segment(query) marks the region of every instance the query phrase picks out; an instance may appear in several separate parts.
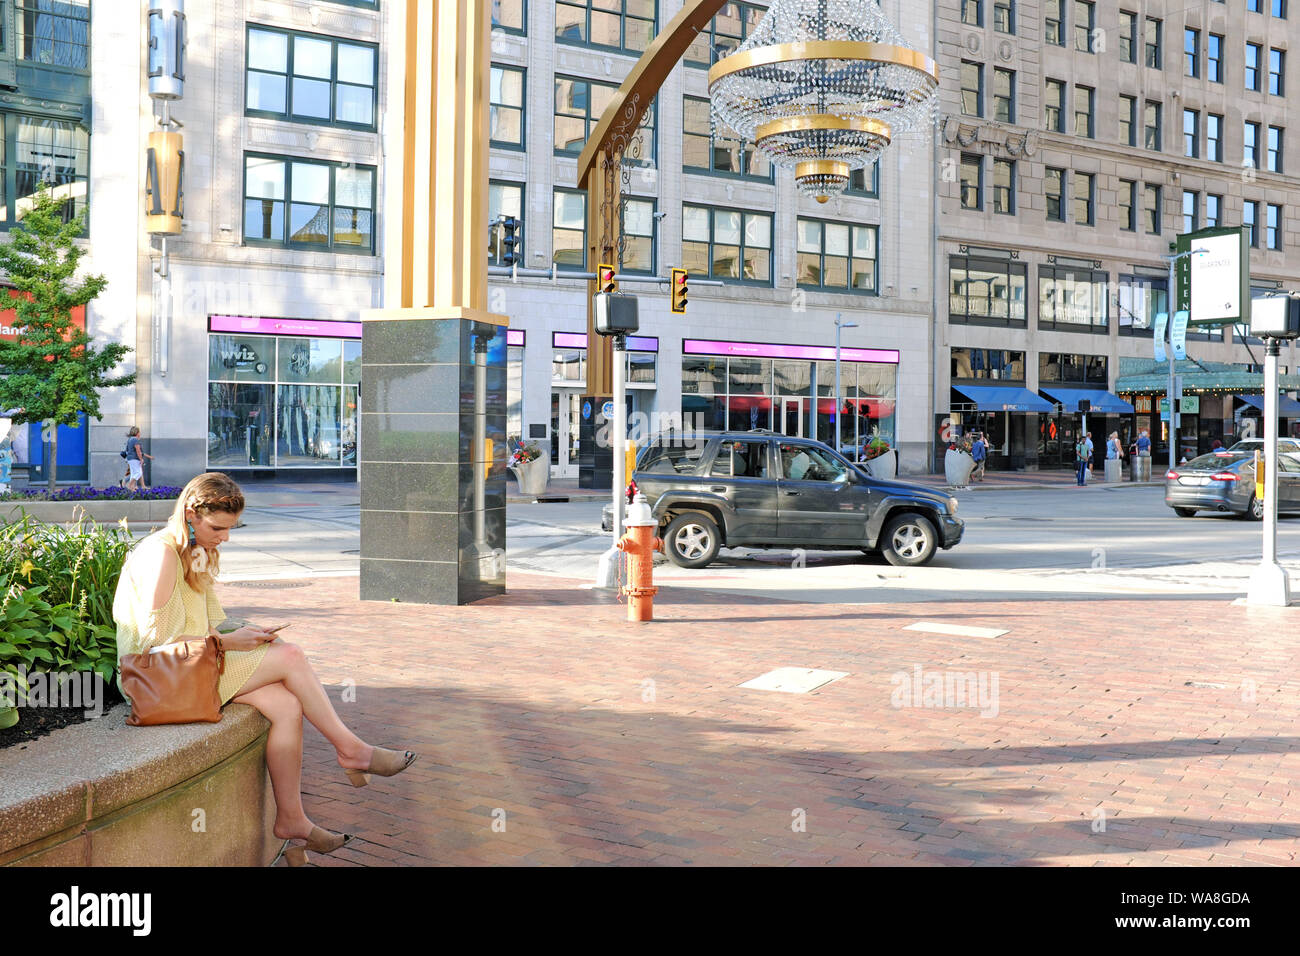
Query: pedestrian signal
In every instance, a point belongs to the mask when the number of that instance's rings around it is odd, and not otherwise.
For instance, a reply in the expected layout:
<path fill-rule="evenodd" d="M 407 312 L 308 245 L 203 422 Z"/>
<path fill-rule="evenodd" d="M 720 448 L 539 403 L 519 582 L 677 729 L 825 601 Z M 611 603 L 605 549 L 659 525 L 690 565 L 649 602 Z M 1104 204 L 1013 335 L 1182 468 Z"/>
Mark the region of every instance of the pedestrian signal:
<path fill-rule="evenodd" d="M 615 266 L 603 263 L 598 265 L 597 273 L 598 293 L 613 293 L 617 291 L 618 284 L 615 278 Z"/>

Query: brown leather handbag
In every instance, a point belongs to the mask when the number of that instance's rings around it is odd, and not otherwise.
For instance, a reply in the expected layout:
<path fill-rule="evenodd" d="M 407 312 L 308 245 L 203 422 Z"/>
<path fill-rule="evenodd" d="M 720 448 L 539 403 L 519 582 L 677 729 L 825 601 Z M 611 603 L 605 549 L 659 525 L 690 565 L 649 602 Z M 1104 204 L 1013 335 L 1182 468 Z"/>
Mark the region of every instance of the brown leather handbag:
<path fill-rule="evenodd" d="M 218 722 L 221 718 L 221 702 L 217 685 L 224 668 L 224 654 L 216 637 L 163 644 L 152 653 L 124 655 L 121 659 L 121 681 L 123 693 L 130 699 L 132 710 L 125 723 L 134 726 L 189 723 L 194 722 Z"/>

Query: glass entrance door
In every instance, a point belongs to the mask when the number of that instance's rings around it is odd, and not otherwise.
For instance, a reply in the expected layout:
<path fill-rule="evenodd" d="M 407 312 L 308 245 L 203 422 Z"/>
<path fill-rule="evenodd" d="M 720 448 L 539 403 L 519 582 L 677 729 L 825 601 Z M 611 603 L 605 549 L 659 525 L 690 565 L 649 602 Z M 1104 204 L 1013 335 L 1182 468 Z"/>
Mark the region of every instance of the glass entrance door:
<path fill-rule="evenodd" d="M 782 434 L 792 437 L 803 437 L 808 416 L 808 398 L 782 397 L 775 400 L 779 405 L 779 412 L 776 423 L 776 429 Z"/>
<path fill-rule="evenodd" d="M 551 399 L 551 423 L 550 427 L 551 445 L 551 475 L 555 478 L 576 478 L 578 474 L 580 407 L 580 391 L 571 389 L 553 389 Z"/>

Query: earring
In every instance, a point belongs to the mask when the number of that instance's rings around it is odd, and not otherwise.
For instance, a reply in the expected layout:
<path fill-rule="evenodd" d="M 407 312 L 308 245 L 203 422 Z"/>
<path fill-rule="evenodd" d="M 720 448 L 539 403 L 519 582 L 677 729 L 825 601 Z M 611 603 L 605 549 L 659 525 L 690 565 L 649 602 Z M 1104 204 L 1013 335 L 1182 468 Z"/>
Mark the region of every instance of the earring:
<path fill-rule="evenodd" d="M 189 536 L 189 547 L 193 549 L 196 545 L 196 538 L 194 529 L 191 523 L 188 520 L 186 523 Z"/>

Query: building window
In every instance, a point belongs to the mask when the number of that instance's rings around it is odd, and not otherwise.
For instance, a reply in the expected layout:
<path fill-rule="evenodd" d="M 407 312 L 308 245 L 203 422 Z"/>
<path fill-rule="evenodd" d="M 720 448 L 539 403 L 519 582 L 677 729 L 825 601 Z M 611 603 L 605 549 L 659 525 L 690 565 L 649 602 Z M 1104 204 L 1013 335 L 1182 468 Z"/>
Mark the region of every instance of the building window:
<path fill-rule="evenodd" d="M 1094 89 L 1080 85 L 1076 85 L 1074 89 L 1074 135 L 1094 138 L 1093 121 Z"/>
<path fill-rule="evenodd" d="M 1126 275 L 1120 277 L 1117 303 L 1119 331 L 1120 335 L 1152 335 L 1155 315 L 1167 312 L 1167 279 L 1141 276 Z"/>
<path fill-rule="evenodd" d="M 1200 74 L 1199 53 L 1200 31 L 1196 29 L 1185 28 L 1184 32 L 1185 36 L 1185 68 L 1187 77 L 1197 78 Z"/>
<path fill-rule="evenodd" d="M 618 267 L 620 272 L 631 273 L 653 274 L 655 269 L 654 256 L 654 239 L 656 202 L 652 200 L 627 198 L 621 205 L 622 219 L 621 234 L 624 244 Z"/>
<path fill-rule="evenodd" d="M 377 47 L 323 36 L 250 26 L 247 35 L 246 114 L 366 129 L 376 129 L 378 62 Z"/>
<path fill-rule="evenodd" d="M 687 50 L 684 59 L 688 65 L 708 68 L 718 60 L 734 52 L 754 30 L 768 10 L 765 6 L 731 0 L 713 18 L 707 28 L 698 33 Z"/>
<path fill-rule="evenodd" d="M 645 51 L 655 32 L 656 0 L 556 0 L 555 13 L 555 36 L 557 41 L 615 49 L 639 54 Z"/>
<path fill-rule="evenodd" d="M 556 269 L 582 271 L 586 266 L 586 193 L 582 191 L 556 188 L 553 197 L 553 225 L 552 236 L 553 262 Z"/>
<path fill-rule="evenodd" d="M 490 180 L 488 194 L 488 214 L 489 230 L 488 257 L 490 265 L 503 265 L 506 251 L 501 242 L 504 232 L 498 220 L 503 217 L 512 217 L 518 220 L 522 217 L 523 199 L 523 185 Z M 522 234 L 517 224 L 515 235 L 516 245 L 514 250 L 516 261 L 521 261 L 524 247 Z"/>
<path fill-rule="evenodd" d="M 1120 214 L 1119 220 L 1121 230 L 1130 231 L 1136 231 L 1136 191 L 1137 183 L 1133 181 L 1120 179 L 1117 195 Z"/>
<path fill-rule="evenodd" d="M 1258 248 L 1257 220 L 1258 202 L 1254 201 L 1243 201 L 1242 224 L 1248 231 L 1248 242 L 1251 247 Z"/>
<path fill-rule="evenodd" d="M 1108 387 L 1108 360 L 1106 356 L 1053 353 L 1039 353 L 1039 383 L 1058 383 L 1092 385 L 1103 389 Z"/>
<path fill-rule="evenodd" d="M 1271 15 L 1275 18 L 1286 19 L 1286 4 L 1285 0 L 1272 0 Z"/>
<path fill-rule="evenodd" d="M 1184 109 L 1183 114 L 1184 155 L 1189 158 L 1199 158 L 1199 111 Z"/>
<path fill-rule="evenodd" d="M 993 6 L 994 16 L 994 30 L 998 32 L 1011 35 L 1015 35 L 1015 11 L 1014 0 L 994 0 Z"/>
<path fill-rule="evenodd" d="M 683 228 L 682 259 L 684 267 L 692 274 L 715 278 L 771 285 L 771 246 L 772 214 L 690 205 L 683 205 Z"/>
<path fill-rule="evenodd" d="M 1045 28 L 1045 42 L 1053 45 L 1065 46 L 1064 0 L 1045 0 L 1044 6 Z"/>
<path fill-rule="evenodd" d="M 693 171 L 728 174 L 771 181 L 772 168 L 766 155 L 757 150 L 753 143 L 725 135 L 721 129 L 715 129 L 711 121 L 709 100 L 703 98 L 683 97 L 683 167 Z"/>
<path fill-rule="evenodd" d="M 875 293 L 877 283 L 877 227 L 852 225 L 800 218 L 797 222 L 797 281 L 799 285 L 830 289 L 850 289 Z"/>
<path fill-rule="evenodd" d="M 15 32 L 17 59 L 39 64 L 83 71 L 90 69 L 90 0 L 16 0 L 9 22 Z M 4 13 L 3 8 L 6 4 L 0 4 L 0 14 Z"/>
<path fill-rule="evenodd" d="M 19 221 L 41 185 L 47 185 L 58 194 L 71 196 L 72 201 L 64 204 L 60 213 L 66 223 L 85 210 L 88 196 L 89 132 L 77 123 L 20 114 L 0 114 L 0 229 L 7 229 Z M 9 197 L 16 197 L 16 202 L 8 202 Z"/>
<path fill-rule="evenodd" d="M 1207 78 L 1210 82 L 1223 83 L 1222 54 L 1224 36 L 1211 33 L 1208 37 L 1207 66 Z"/>
<path fill-rule="evenodd" d="M 1246 8 L 1248 12 L 1261 12 L 1260 0 L 1246 0 Z"/>
<path fill-rule="evenodd" d="M 1145 231 L 1149 234 L 1160 234 L 1161 230 L 1161 186 L 1152 184 L 1144 184 L 1144 203 L 1143 207 Z"/>
<path fill-rule="evenodd" d="M 1048 221 L 1064 221 L 1063 195 L 1064 191 L 1064 169 L 1046 167 L 1044 174 L 1044 190 L 1046 206 L 1046 217 Z"/>
<path fill-rule="evenodd" d="M 1017 382 L 1023 383 L 1025 379 L 1024 371 L 1025 353 L 1020 351 L 1011 351 L 999 349 L 967 348 L 951 348 L 950 353 L 950 373 L 953 381 L 967 380 L 986 383 L 990 381 Z"/>
<path fill-rule="evenodd" d="M 1138 47 L 1137 36 L 1137 13 L 1121 10 L 1119 14 L 1119 55 L 1121 62 L 1136 63 L 1136 52 Z"/>
<path fill-rule="evenodd" d="M 1284 51 L 1270 47 L 1269 66 L 1269 94 L 1280 96 L 1284 95 L 1284 84 L 1283 80 L 1284 68 Z"/>
<path fill-rule="evenodd" d="M 993 95 L 994 119 L 1001 122 L 1010 123 L 1015 123 L 1015 71 L 995 68 L 994 73 L 995 81 Z"/>
<path fill-rule="evenodd" d="M 1260 68 L 1261 45 L 1247 42 L 1246 47 L 1245 70 L 1245 90 L 1260 91 L 1259 67 Z"/>
<path fill-rule="evenodd" d="M 978 154 L 969 154 L 963 153 L 961 157 L 960 172 L 960 201 L 962 209 L 979 210 L 983 208 L 982 198 L 983 192 L 982 185 L 982 156 Z"/>
<path fill-rule="evenodd" d="M 1145 21 L 1145 32 L 1144 36 L 1145 46 L 1145 65 L 1150 68 L 1161 69 L 1161 53 L 1160 46 L 1161 40 L 1162 20 L 1148 16 Z"/>
<path fill-rule="evenodd" d="M 1075 49 L 1081 52 L 1093 53 L 1093 35 L 1095 15 L 1095 4 L 1086 0 L 1074 0 L 1074 11 Z"/>
<path fill-rule="evenodd" d="M 1105 331 L 1108 326 L 1107 290 L 1108 273 L 1077 268 L 1042 265 L 1039 269 L 1039 327 L 1046 329 Z"/>
<path fill-rule="evenodd" d="M 1218 162 L 1223 162 L 1222 136 L 1223 116 L 1211 113 L 1207 115 L 1206 152 L 1206 159 Z"/>
<path fill-rule="evenodd" d="M 970 116 L 983 117 L 983 69 L 981 64 L 963 60 L 961 64 L 961 91 L 962 113 Z"/>
<path fill-rule="evenodd" d="M 1073 223 L 1081 225 L 1094 225 L 1095 192 L 1095 174 L 1076 172 L 1072 176 L 1073 208 L 1072 213 Z"/>
<path fill-rule="evenodd" d="M 491 0 L 491 24 L 494 30 L 499 29 L 508 33 L 525 34 L 526 0 Z"/>
<path fill-rule="evenodd" d="M 1243 125 L 1243 166 L 1250 168 L 1259 168 L 1259 143 L 1260 123 L 1247 121 Z"/>
<path fill-rule="evenodd" d="M 1214 228 L 1221 225 L 1222 196 L 1213 194 L 1207 194 L 1206 199 L 1206 219 L 1205 224 L 1207 228 Z"/>
<path fill-rule="evenodd" d="M 1161 104 L 1146 101 L 1144 119 L 1144 145 L 1147 150 L 1161 151 Z"/>
<path fill-rule="evenodd" d="M 1279 127 L 1268 126 L 1267 153 L 1267 170 L 1272 172 L 1283 173 L 1283 129 Z"/>
<path fill-rule="evenodd" d="M 1281 206 L 1269 203 L 1267 207 L 1266 240 L 1266 248 L 1272 250 L 1278 250 L 1282 248 L 1281 241 Z"/>
<path fill-rule="evenodd" d="M 617 85 L 598 83 L 573 77 L 555 75 L 554 150 L 556 154 L 578 155 L 617 89 Z M 652 103 L 626 149 L 624 161 L 636 165 L 654 165 L 657 103 Z"/>
<path fill-rule="evenodd" d="M 298 158 L 245 153 L 243 237 L 246 244 L 269 244 L 314 250 L 374 254 L 375 167 L 305 160 Z"/>
<path fill-rule="evenodd" d="M 1196 191 L 1184 190 L 1182 196 L 1183 232 L 1194 232 L 1199 228 L 1198 217 L 1199 195 Z"/>
<path fill-rule="evenodd" d="M 993 163 L 993 186 L 994 212 L 1000 214 L 1015 215 L 1015 186 L 1016 164 L 1014 160 L 994 158 Z"/>
<path fill-rule="evenodd" d="M 1050 131 L 1064 133 L 1064 115 L 1065 85 L 1064 81 L 1048 78 L 1046 82 L 1046 92 L 1044 104 L 1046 121 L 1046 129 Z"/>
<path fill-rule="evenodd" d="M 949 310 L 949 321 L 955 323 L 1026 327 L 1026 308 L 1027 268 L 1025 264 L 1013 261 L 950 255 Z"/>
<path fill-rule="evenodd" d="M 1121 94 L 1119 106 L 1119 130 L 1121 143 L 1130 146 L 1136 146 L 1136 113 L 1137 99 L 1133 96 Z"/>
<path fill-rule="evenodd" d="M 963 24 L 979 27 L 983 27 L 983 5 L 982 0 L 961 0 L 961 19 Z"/>
<path fill-rule="evenodd" d="M 490 77 L 490 145 L 520 148 L 524 147 L 524 69 L 492 65 Z"/>
<path fill-rule="evenodd" d="M 877 197 L 879 193 L 879 159 L 872 161 L 870 167 L 861 167 L 851 171 L 849 182 L 846 188 L 846 193 L 854 193 L 870 197 Z"/>

